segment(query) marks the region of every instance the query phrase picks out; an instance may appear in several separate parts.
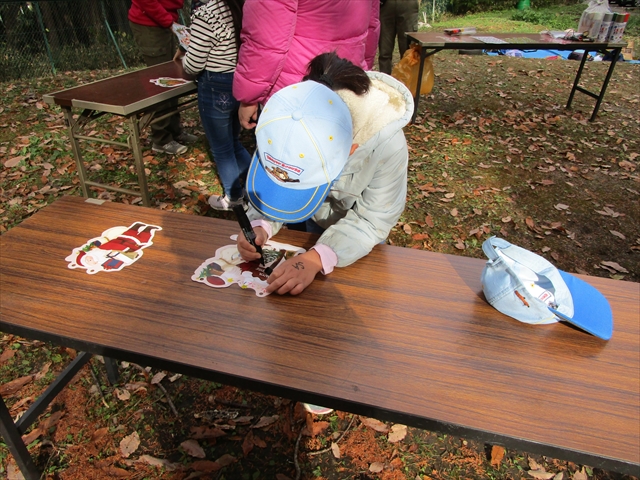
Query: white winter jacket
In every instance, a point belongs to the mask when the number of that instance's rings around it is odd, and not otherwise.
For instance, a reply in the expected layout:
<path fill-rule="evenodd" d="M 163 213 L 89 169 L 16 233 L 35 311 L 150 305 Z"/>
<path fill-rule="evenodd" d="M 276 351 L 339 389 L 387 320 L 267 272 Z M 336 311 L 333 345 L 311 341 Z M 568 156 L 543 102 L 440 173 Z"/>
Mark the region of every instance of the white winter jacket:
<path fill-rule="evenodd" d="M 337 267 L 343 267 L 351 264 L 369 253 L 375 245 L 384 241 L 404 210 L 406 199 L 407 182 L 408 148 L 402 128 L 409 123 L 413 113 L 414 103 L 410 91 L 400 82 L 388 75 L 373 71 L 367 73 L 372 80 L 372 85 L 367 95 L 359 96 L 350 91 L 343 90 L 337 91 L 349 108 L 353 119 L 354 142 L 360 146 L 349 158 L 340 176 L 334 183 L 323 205 L 311 218 L 326 230 L 316 242 L 331 247 L 338 257 Z M 251 206 L 247 213 L 250 219 L 264 218 Z M 283 224 L 269 221 L 274 236 Z"/>

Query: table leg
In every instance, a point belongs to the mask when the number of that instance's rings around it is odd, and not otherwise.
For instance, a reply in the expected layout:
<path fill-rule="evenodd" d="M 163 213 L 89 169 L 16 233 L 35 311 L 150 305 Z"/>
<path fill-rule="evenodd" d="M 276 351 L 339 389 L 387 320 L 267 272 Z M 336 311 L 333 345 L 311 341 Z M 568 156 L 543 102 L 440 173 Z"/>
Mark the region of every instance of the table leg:
<path fill-rule="evenodd" d="M 10 414 L 1 396 L 0 397 L 0 433 L 7 445 L 9 450 L 13 456 L 19 468 L 26 480 L 39 480 L 41 475 L 31 457 L 30 453 L 22 440 L 21 435 L 16 427 Z"/>
<path fill-rule="evenodd" d="M 73 115 L 70 107 L 63 107 L 63 111 L 69 128 L 69 135 L 73 152 L 75 157 L 77 170 L 82 191 L 84 197 L 89 198 L 89 191 L 86 183 L 87 179 L 87 176 L 78 140 L 75 135 L 75 124 L 73 120 Z"/>
<path fill-rule="evenodd" d="M 149 207 L 150 205 L 151 207 L 144 164 L 140 142 L 140 133 L 139 120 L 136 114 L 129 118 L 131 133 L 131 148 L 133 151 L 138 177 L 139 184 L 143 205 Z"/>
<path fill-rule="evenodd" d="M 108 380 L 111 385 L 117 384 L 119 377 L 118 365 L 116 360 L 112 358 L 108 357 L 104 357 L 105 368 Z"/>
<path fill-rule="evenodd" d="M 428 51 L 422 47 L 420 49 L 420 62 L 415 95 L 414 96 L 414 109 L 411 121 L 411 123 L 415 123 L 416 116 L 417 116 L 420 93 L 421 86 L 424 69 L 424 63 L 426 58 L 436 53 L 443 49 L 435 49 L 432 51 Z"/>
<path fill-rule="evenodd" d="M 607 87 L 614 70 L 616 64 L 622 48 L 614 48 L 612 50 L 614 57 L 611 62 L 605 79 L 599 93 L 596 94 L 578 85 L 589 53 L 586 49 L 585 51 L 575 78 L 574 82 L 566 107 L 568 109 L 570 108 L 575 92 L 579 91 L 595 99 L 596 99 L 596 104 L 589 121 L 594 121 L 598 112 L 600 106 L 606 92 Z"/>
<path fill-rule="evenodd" d="M 415 123 L 416 116 L 417 116 L 419 99 L 420 97 L 420 92 L 422 80 L 422 76 L 424 67 L 424 62 L 427 56 L 426 53 L 426 49 L 420 47 L 420 62 L 418 75 L 415 95 L 414 96 L 414 110 L 411 121 L 412 124 Z"/>
<path fill-rule="evenodd" d="M 38 480 L 41 476 L 22 440 L 22 436 L 26 431 L 46 409 L 51 402 L 77 373 L 90 359 L 92 355 L 82 351 L 57 377 L 20 418 L 17 422 L 14 422 L 1 396 L 0 397 L 0 433 L 5 440 L 21 471 L 26 480 Z"/>
<path fill-rule="evenodd" d="M 613 53 L 614 57 L 611 61 L 609 68 L 602 87 L 599 95 L 597 99 L 596 105 L 592 114 L 590 121 L 594 121 L 608 86 L 608 84 L 612 75 L 616 64 L 621 53 L 621 48 L 616 48 L 618 49 L 613 49 Z"/>

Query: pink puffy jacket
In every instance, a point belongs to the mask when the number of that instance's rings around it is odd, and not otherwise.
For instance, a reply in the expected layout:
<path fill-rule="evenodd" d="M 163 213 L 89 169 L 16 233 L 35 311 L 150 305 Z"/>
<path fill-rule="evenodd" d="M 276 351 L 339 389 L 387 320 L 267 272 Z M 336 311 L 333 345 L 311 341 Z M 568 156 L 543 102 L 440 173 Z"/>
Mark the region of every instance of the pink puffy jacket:
<path fill-rule="evenodd" d="M 233 96 L 247 104 L 264 103 L 273 93 L 286 86 L 300 81 L 306 72 L 309 61 L 319 54 L 336 50 L 338 55 L 349 60 L 367 70 L 371 70 L 377 49 L 379 34 L 379 10 L 380 0 L 245 0 L 239 57 L 233 84 Z"/>

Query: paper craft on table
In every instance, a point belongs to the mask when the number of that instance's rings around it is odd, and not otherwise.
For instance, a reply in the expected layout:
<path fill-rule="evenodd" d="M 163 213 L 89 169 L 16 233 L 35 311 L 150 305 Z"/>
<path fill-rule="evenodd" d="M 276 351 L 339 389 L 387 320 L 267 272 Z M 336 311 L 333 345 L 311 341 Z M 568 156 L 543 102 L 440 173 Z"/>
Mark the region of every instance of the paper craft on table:
<path fill-rule="evenodd" d="M 481 41 L 485 43 L 498 44 L 503 44 L 508 43 L 505 41 L 492 36 L 474 36 L 471 38 Z"/>
<path fill-rule="evenodd" d="M 262 248 L 265 264 L 261 265 L 259 261 L 247 262 L 242 259 L 237 249 L 236 244 L 224 246 L 217 249 L 214 257 L 206 259 L 196 270 L 192 276 L 191 280 L 216 288 L 224 288 L 236 283 L 243 289 L 253 289 L 260 298 L 268 295 L 265 290 L 268 285 L 267 280 L 269 275 L 264 271 L 268 267 L 274 269 L 283 262 L 306 251 L 307 250 L 298 247 L 269 240 Z M 232 235 L 231 240 L 237 240 L 237 235 Z"/>
<path fill-rule="evenodd" d="M 159 86 L 169 88 L 184 85 L 193 81 L 181 78 L 161 77 L 156 79 L 150 79 L 149 81 Z"/>
<path fill-rule="evenodd" d="M 153 244 L 152 240 L 156 232 L 163 229 L 161 227 L 140 222 L 135 222 L 129 227 L 121 226 L 113 227 L 103 232 L 101 236 L 90 239 L 83 246 L 73 249 L 71 254 L 65 258 L 70 269 L 85 269 L 87 274 L 94 274 L 101 271 L 109 272 L 122 270 L 142 257 L 144 249 Z"/>

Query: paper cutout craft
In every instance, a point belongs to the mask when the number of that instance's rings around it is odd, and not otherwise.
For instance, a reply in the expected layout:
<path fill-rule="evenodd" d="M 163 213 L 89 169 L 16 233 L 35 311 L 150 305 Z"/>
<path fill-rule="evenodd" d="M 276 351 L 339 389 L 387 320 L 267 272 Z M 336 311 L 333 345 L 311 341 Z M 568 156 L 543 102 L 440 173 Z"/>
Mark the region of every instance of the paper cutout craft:
<path fill-rule="evenodd" d="M 187 80 L 182 78 L 161 77 L 156 79 L 149 79 L 150 82 L 162 87 L 170 88 L 187 84 L 192 82 L 191 80 Z"/>
<path fill-rule="evenodd" d="M 184 25 L 173 23 L 171 28 L 176 35 L 178 39 L 180 44 L 184 50 L 188 49 L 190 42 L 190 29 Z"/>
<path fill-rule="evenodd" d="M 265 265 L 261 265 L 259 261 L 247 262 L 242 259 L 235 244 L 221 247 L 216 250 L 215 256 L 204 261 L 196 270 L 190 279 L 215 288 L 224 288 L 236 283 L 243 289 L 251 288 L 255 290 L 257 296 L 262 297 L 269 295 L 265 292 L 268 276 L 265 272 L 266 267 L 276 268 L 276 266 L 290 258 L 305 252 L 306 250 L 298 247 L 269 240 L 262 248 Z M 232 235 L 231 240 L 237 240 L 237 235 Z"/>
<path fill-rule="evenodd" d="M 70 269 L 85 269 L 87 274 L 94 274 L 101 271 L 118 271 L 138 260 L 143 254 L 143 249 L 151 245 L 156 231 L 162 230 L 161 227 L 140 222 L 136 222 L 128 227 L 121 226 L 113 227 L 103 232 L 101 236 L 90 239 L 87 243 L 80 247 L 74 248 L 71 254 L 65 258 Z"/>

